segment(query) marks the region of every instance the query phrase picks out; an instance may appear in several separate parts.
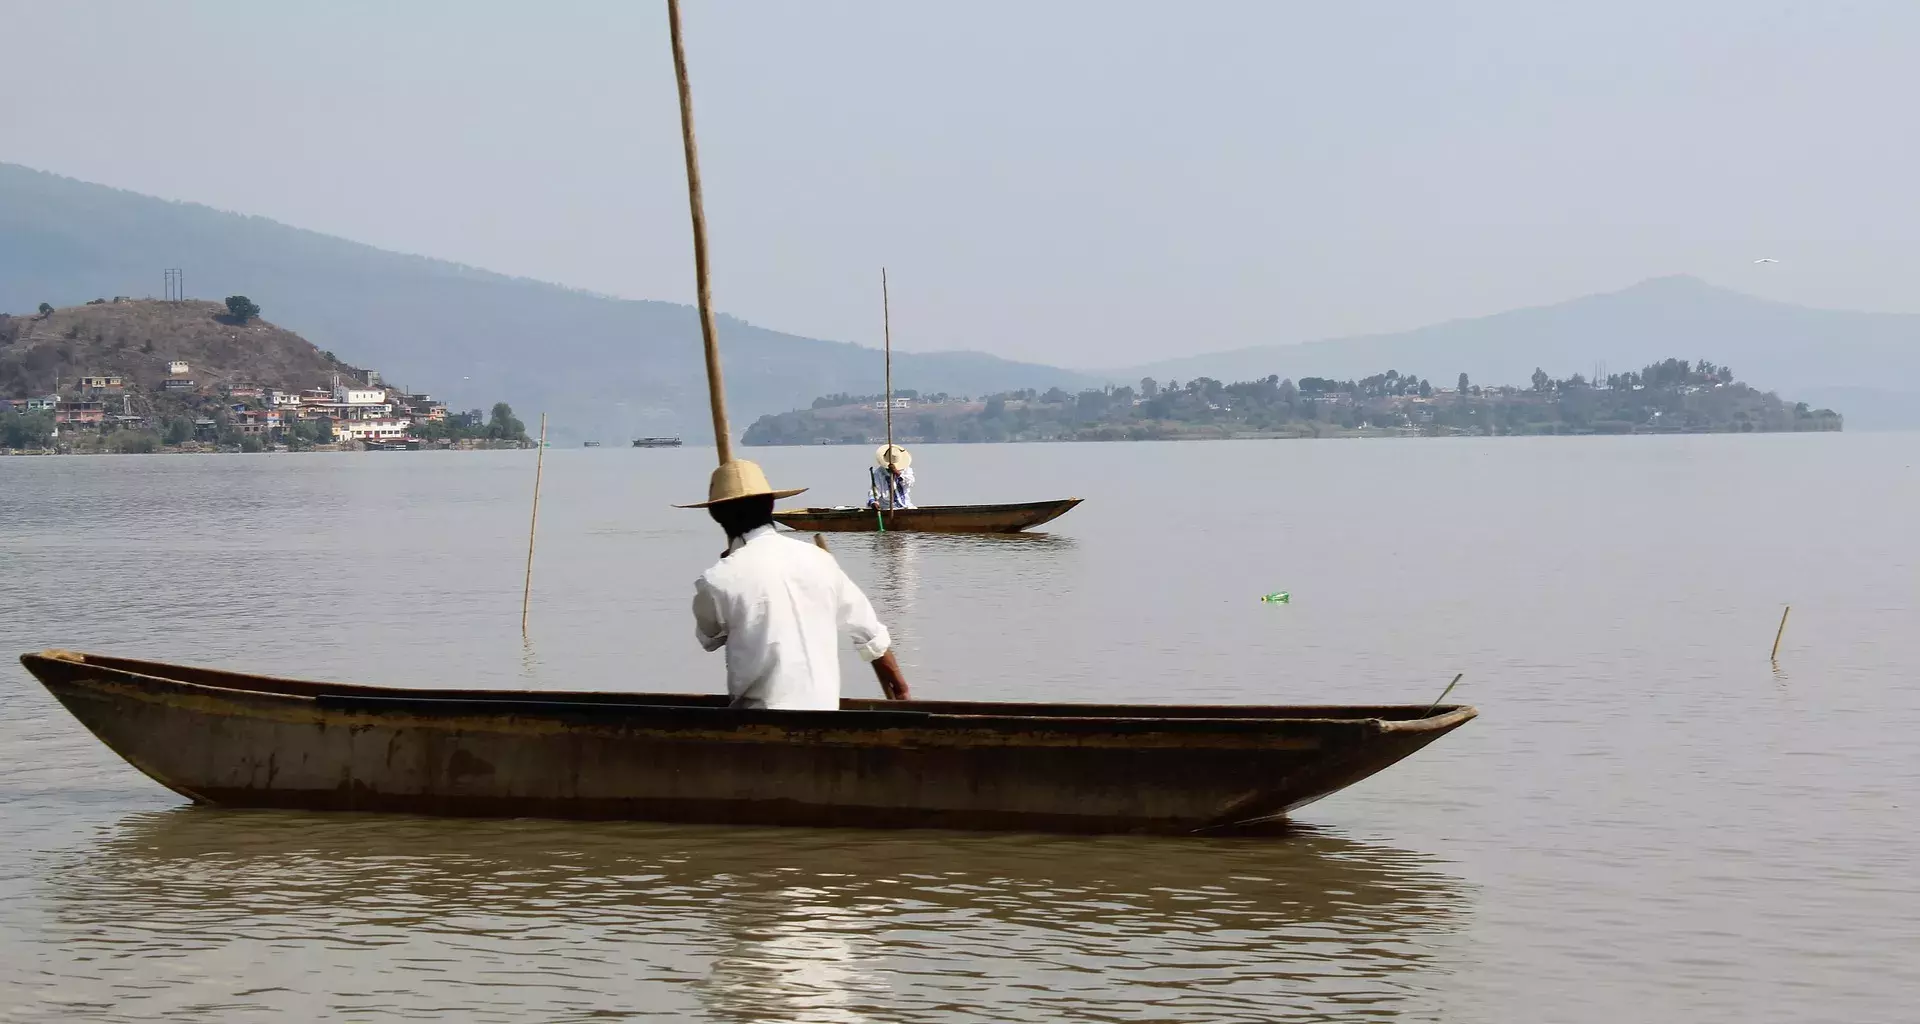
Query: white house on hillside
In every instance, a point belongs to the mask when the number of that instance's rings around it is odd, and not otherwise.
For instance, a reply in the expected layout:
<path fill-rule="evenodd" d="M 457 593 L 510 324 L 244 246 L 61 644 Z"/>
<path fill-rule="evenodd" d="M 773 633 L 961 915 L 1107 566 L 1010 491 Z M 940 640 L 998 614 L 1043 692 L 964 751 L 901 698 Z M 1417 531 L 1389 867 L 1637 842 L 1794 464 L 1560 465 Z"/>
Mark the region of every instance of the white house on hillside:
<path fill-rule="evenodd" d="M 336 422 L 333 428 L 337 436 L 347 440 L 362 441 L 370 439 L 383 440 L 407 437 L 410 420 L 403 418 L 384 418 L 382 419 L 344 420 Z"/>
<path fill-rule="evenodd" d="M 356 387 L 336 384 L 334 388 L 334 403 L 344 405 L 357 406 L 386 404 L 387 400 L 385 390 L 378 388 Z"/>

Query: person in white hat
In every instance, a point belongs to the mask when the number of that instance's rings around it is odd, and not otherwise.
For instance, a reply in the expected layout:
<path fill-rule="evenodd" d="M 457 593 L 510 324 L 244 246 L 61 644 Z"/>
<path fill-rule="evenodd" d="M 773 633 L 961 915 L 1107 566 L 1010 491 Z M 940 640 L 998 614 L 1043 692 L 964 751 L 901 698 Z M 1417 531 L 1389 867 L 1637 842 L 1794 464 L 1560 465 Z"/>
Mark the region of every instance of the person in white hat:
<path fill-rule="evenodd" d="M 697 639 L 709 653 L 725 646 L 729 693 L 734 707 L 800 710 L 836 710 L 840 707 L 839 638 L 846 633 L 862 658 L 871 664 L 887 698 L 909 700 L 910 692 L 891 649 L 891 637 L 864 594 L 826 550 L 778 533 L 772 517 L 775 500 L 801 493 L 805 488 L 775 490 L 757 463 L 736 459 L 723 464 L 711 475 L 708 501 L 678 507 L 705 508 L 730 539 L 721 559 L 696 580 L 693 604 Z"/>
<path fill-rule="evenodd" d="M 870 469 L 870 508 L 903 509 L 915 508 L 909 492 L 914 481 L 910 452 L 896 445 L 884 445 L 876 451 L 875 466 Z"/>

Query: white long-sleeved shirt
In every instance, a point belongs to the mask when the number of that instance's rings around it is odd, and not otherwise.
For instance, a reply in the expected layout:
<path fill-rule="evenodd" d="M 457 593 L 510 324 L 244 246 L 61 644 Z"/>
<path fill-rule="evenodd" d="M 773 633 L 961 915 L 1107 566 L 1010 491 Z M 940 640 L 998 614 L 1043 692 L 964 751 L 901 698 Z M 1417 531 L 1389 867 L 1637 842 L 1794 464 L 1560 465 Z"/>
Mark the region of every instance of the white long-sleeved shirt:
<path fill-rule="evenodd" d="M 725 645 L 729 693 L 736 707 L 811 710 L 838 710 L 840 697 L 838 645 L 841 632 L 848 634 L 863 660 L 870 662 L 887 654 L 892 639 L 865 596 L 828 553 L 810 544 L 780 535 L 773 526 L 763 526 L 731 542 L 726 555 L 697 579 L 693 604 L 697 639 L 709 653 Z"/>

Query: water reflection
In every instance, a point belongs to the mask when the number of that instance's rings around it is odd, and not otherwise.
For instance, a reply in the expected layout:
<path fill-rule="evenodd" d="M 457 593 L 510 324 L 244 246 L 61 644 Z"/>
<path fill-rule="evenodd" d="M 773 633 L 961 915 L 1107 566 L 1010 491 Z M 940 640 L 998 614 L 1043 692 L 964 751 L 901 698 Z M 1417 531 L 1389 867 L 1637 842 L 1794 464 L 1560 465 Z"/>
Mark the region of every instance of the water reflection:
<path fill-rule="evenodd" d="M 522 638 L 521 669 L 525 687 L 529 689 L 543 689 L 540 659 L 531 636 L 523 631 Z"/>
<path fill-rule="evenodd" d="M 906 532 L 872 536 L 875 561 L 875 597 L 885 609 L 889 620 L 903 623 L 911 619 L 916 608 L 921 569 L 920 549 L 927 539 Z"/>
<path fill-rule="evenodd" d="M 90 851 L 45 877 L 68 957 L 56 973 L 88 976 L 132 1016 L 174 1005 L 166 993 L 178 978 L 196 977 L 199 997 L 273 1012 L 326 1002 L 339 1012 L 367 1013 L 366 991 L 378 991 L 387 1013 L 447 1012 L 490 1019 L 700 1011 L 731 1020 L 853 1021 L 871 1016 L 1002 1021 L 1096 1012 L 1106 1019 L 1309 1018 L 1332 1011 L 1388 1013 L 1437 983 L 1425 980 L 1435 938 L 1454 929 L 1462 885 L 1422 857 L 1310 831 L 1267 842 L 1108 839 L 439 820 L 180 809 L 125 817 Z M 330 992 L 324 979 L 283 969 L 292 960 L 328 960 L 356 973 L 354 991 Z"/>
<path fill-rule="evenodd" d="M 927 619 L 943 618 L 933 607 L 923 607 L 923 582 L 950 592 L 969 587 L 983 573 L 1007 581 L 1023 580 L 1038 588 L 1064 577 L 1062 560 L 1074 551 L 1075 542 L 1067 537 L 1044 534 L 939 534 L 895 532 L 837 535 L 828 545 L 856 580 L 860 581 L 904 652 L 913 652 L 919 647 L 915 624 Z"/>

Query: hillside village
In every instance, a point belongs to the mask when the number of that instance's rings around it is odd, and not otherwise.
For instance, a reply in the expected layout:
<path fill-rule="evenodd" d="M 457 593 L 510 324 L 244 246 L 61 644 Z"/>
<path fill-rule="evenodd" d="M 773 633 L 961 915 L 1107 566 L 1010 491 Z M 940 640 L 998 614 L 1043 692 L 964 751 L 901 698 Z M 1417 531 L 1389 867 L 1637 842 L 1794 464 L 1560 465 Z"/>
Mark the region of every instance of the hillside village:
<path fill-rule="evenodd" d="M 418 449 L 425 447 L 481 447 L 526 444 L 524 427 L 503 403 L 488 417 L 476 411 L 453 413 L 431 395 L 384 383 L 377 371 L 352 367 L 297 336 L 258 319 L 258 308 L 237 295 L 226 304 L 107 298 L 62 310 L 45 306 L 34 316 L 0 316 L 0 449 L 99 452 Z"/>

